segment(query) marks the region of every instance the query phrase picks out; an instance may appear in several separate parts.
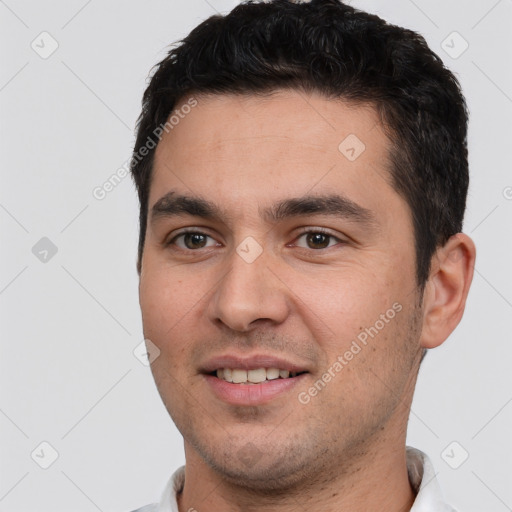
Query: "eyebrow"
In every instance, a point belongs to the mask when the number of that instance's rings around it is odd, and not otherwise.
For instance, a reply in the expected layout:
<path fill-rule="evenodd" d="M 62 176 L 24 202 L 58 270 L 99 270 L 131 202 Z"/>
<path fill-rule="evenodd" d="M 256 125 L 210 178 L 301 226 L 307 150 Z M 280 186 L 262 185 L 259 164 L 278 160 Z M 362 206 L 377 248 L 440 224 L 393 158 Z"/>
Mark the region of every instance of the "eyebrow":
<path fill-rule="evenodd" d="M 151 210 L 151 222 L 158 220 L 160 218 L 167 218 L 177 216 L 189 215 L 211 220 L 221 220 L 223 216 L 220 208 L 212 202 L 196 197 L 178 194 L 173 191 L 171 191 L 159 199 L 153 206 Z"/>
<path fill-rule="evenodd" d="M 270 207 L 259 209 L 261 215 L 267 222 L 276 222 L 284 219 L 303 216 L 320 215 L 325 215 L 347 219 L 370 228 L 378 225 L 377 218 L 373 212 L 341 194 L 331 194 L 329 195 L 311 195 L 302 197 L 285 199 Z M 219 206 L 212 202 L 199 197 L 184 195 L 171 191 L 159 199 L 152 207 L 150 221 L 154 222 L 160 218 L 167 218 L 188 215 L 214 221 L 221 221 L 231 218 Z"/>
<path fill-rule="evenodd" d="M 343 218 L 355 221 L 362 224 L 373 225 L 377 224 L 376 218 L 372 211 L 363 207 L 345 196 L 337 194 L 314 196 L 306 196 L 298 198 L 292 198 L 284 200 L 269 208 L 263 210 L 263 216 L 270 221 L 278 221 L 287 218 L 311 215 L 325 215 Z"/>

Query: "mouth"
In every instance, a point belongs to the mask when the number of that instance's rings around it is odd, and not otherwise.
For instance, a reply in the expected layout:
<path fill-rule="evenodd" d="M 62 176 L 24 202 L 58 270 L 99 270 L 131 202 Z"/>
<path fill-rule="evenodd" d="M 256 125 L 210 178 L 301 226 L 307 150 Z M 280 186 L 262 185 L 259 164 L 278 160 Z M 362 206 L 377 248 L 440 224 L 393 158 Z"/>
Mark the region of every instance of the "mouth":
<path fill-rule="evenodd" d="M 249 357 L 244 357 L 236 355 L 227 355 L 214 358 L 209 361 L 201 368 L 201 372 L 210 390 L 216 398 L 231 405 L 241 405 L 250 406 L 266 404 L 278 398 L 283 398 L 304 380 L 310 372 L 307 368 L 278 357 L 260 354 Z"/>
<path fill-rule="evenodd" d="M 276 380 L 293 378 L 308 372 L 304 371 L 290 371 L 285 369 L 275 368 L 264 368 L 260 368 L 247 370 L 242 368 L 220 368 L 208 374 L 214 376 L 223 381 L 235 384 L 250 385 L 254 385 Z"/>

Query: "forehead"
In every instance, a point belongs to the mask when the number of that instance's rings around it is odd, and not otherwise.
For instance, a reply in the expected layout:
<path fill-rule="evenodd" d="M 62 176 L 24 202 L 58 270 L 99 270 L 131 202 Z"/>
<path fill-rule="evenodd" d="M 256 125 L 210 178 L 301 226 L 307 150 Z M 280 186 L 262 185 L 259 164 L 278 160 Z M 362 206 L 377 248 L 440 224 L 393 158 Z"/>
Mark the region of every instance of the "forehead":
<path fill-rule="evenodd" d="M 184 97 L 175 107 L 172 117 L 174 125 L 164 136 L 164 142 L 177 146 L 182 150 L 210 147 L 237 141 L 240 145 L 253 143 L 270 145 L 274 142 L 283 146 L 286 140 L 290 146 L 304 145 L 309 150 L 338 152 L 338 143 L 350 134 L 357 135 L 362 142 L 372 136 L 372 145 L 376 142 L 373 137 L 381 137 L 381 144 L 387 144 L 387 140 L 382 131 L 376 109 L 370 104 L 352 103 L 339 99 L 327 98 L 318 93 L 307 93 L 293 89 L 283 89 L 261 94 L 205 94 Z M 193 101 L 196 106 L 190 108 L 186 105 Z"/>
<path fill-rule="evenodd" d="M 171 188 L 179 188 L 184 192 L 228 198 L 241 202 L 255 200 L 260 204 L 277 195 L 300 196 L 312 191 L 324 194 L 334 190 L 351 194 L 354 200 L 362 201 L 361 193 L 373 191 L 375 201 L 379 202 L 377 188 L 386 193 L 397 195 L 391 187 L 388 168 L 389 142 L 383 131 L 376 110 L 369 105 L 353 104 L 337 99 L 328 99 L 317 93 L 308 94 L 294 90 L 281 90 L 264 96 L 245 94 L 200 95 L 185 98 L 175 106 L 172 128 L 163 137 L 157 147 L 155 157 L 149 207 Z M 187 104 L 196 106 L 184 108 Z"/>

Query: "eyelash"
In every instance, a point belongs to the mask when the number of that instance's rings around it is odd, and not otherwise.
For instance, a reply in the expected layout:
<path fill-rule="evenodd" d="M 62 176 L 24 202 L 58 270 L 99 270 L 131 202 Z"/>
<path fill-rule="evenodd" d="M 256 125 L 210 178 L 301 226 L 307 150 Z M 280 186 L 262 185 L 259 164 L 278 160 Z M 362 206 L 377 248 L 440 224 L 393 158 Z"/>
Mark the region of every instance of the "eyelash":
<path fill-rule="evenodd" d="M 329 246 L 325 248 L 317 249 L 302 247 L 298 247 L 299 249 L 318 252 L 325 250 L 340 244 L 344 244 L 346 242 L 323 228 L 302 228 L 302 230 L 292 243 L 296 243 L 303 236 L 311 234 L 321 234 L 332 239 L 336 240 L 337 243 L 332 246 Z M 173 237 L 170 241 L 165 244 L 167 246 L 176 245 L 176 241 L 182 237 L 192 234 L 196 234 L 203 235 L 213 240 L 215 239 L 206 233 L 201 231 L 191 230 L 187 230 L 179 233 Z M 204 248 L 192 249 L 178 247 L 179 250 L 190 252 L 194 252 Z"/>

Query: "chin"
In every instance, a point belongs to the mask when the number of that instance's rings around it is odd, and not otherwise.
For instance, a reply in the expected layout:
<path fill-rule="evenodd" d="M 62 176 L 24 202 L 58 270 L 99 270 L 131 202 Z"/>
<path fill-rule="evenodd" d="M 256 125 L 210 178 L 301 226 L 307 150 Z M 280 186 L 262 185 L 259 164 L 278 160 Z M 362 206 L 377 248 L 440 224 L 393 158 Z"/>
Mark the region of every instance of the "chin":
<path fill-rule="evenodd" d="M 232 440 L 222 448 L 209 446 L 200 448 L 198 452 L 205 463 L 223 478 L 235 486 L 261 493 L 263 491 L 275 495 L 288 492 L 293 489 L 303 485 L 304 481 L 310 480 L 310 473 L 314 465 L 307 459 L 307 447 L 303 443 L 300 449 L 285 445 L 277 446 L 271 443 L 260 445 L 244 439 L 238 442 Z"/>
<path fill-rule="evenodd" d="M 302 482 L 307 478 L 302 469 L 303 465 L 296 466 L 287 461 L 277 461 L 277 465 L 275 463 L 257 465 L 248 468 L 245 464 L 239 464 L 227 465 L 223 460 L 222 464 L 210 465 L 222 478 L 228 481 L 233 485 L 247 490 L 261 493 L 262 491 L 276 495 L 288 493 L 293 489 L 302 486 Z"/>

